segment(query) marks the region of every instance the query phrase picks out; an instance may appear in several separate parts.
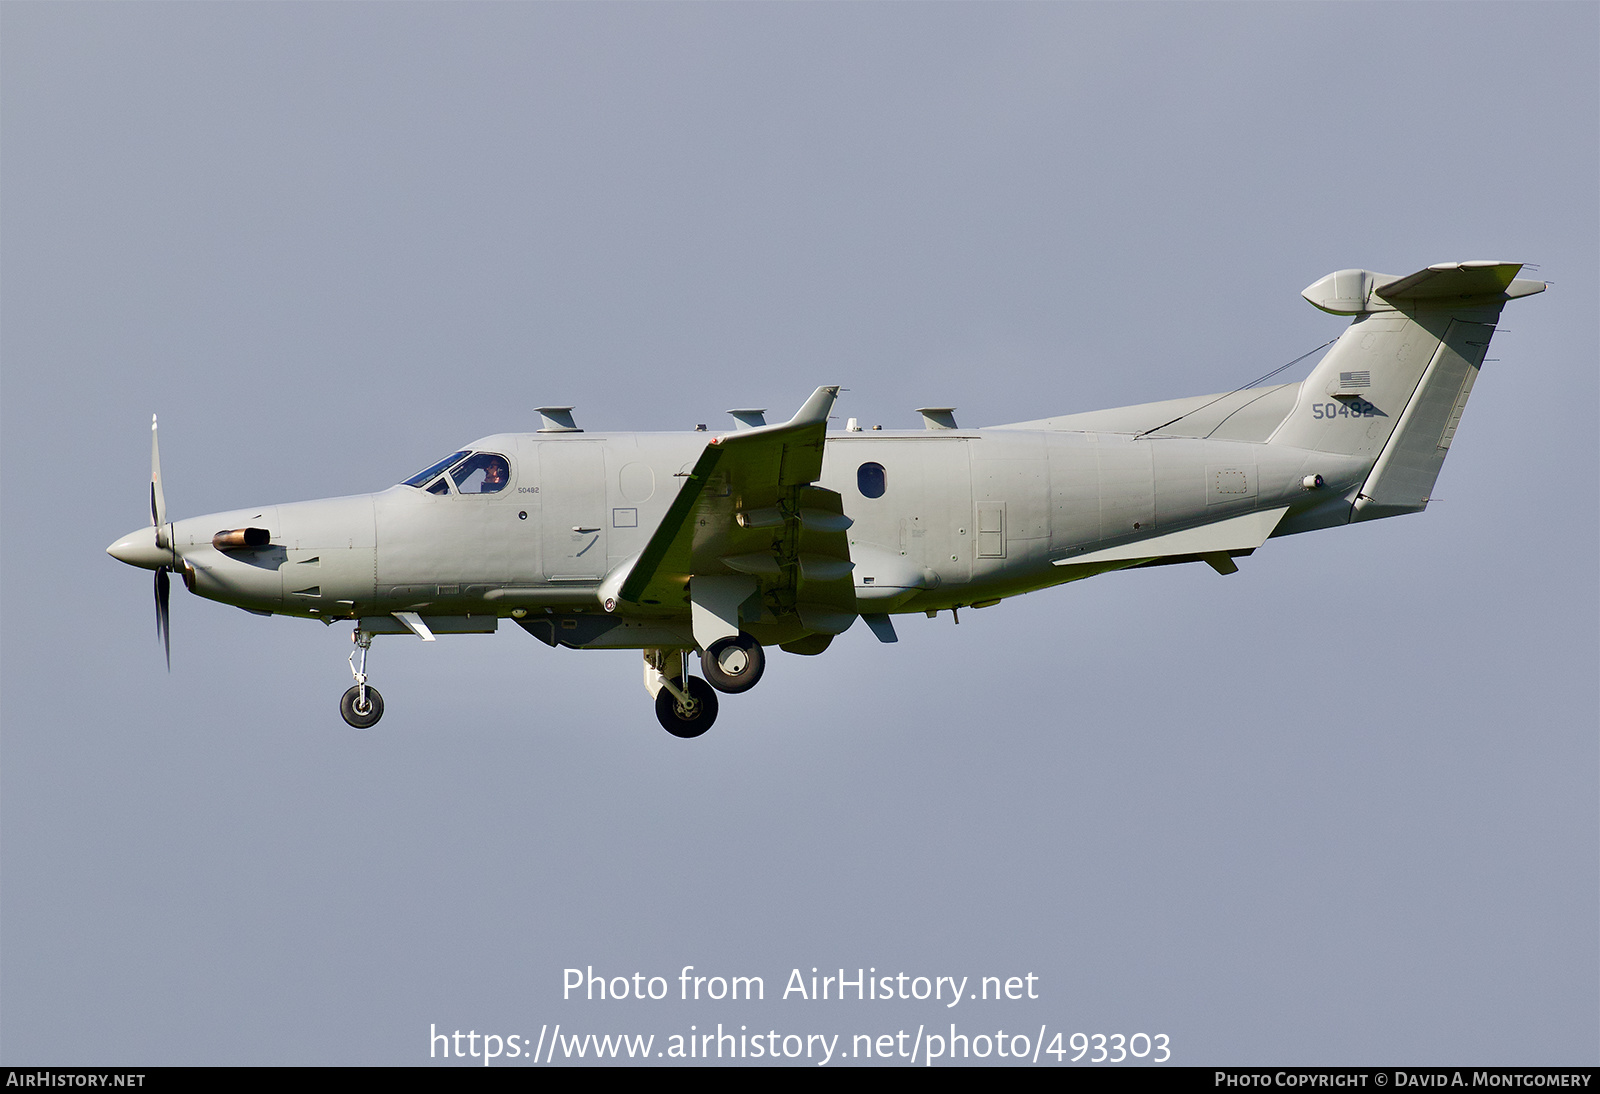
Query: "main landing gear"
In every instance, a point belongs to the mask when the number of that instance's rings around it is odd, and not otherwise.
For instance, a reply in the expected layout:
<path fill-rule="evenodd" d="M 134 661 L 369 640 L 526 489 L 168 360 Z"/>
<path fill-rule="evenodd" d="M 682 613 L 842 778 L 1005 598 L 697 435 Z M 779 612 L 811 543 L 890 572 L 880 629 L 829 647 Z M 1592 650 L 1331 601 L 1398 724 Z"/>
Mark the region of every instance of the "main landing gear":
<path fill-rule="evenodd" d="M 737 694 L 750 690 L 758 683 L 764 671 L 765 663 L 764 650 L 755 639 L 742 632 L 736 636 L 719 640 L 701 654 L 702 671 L 711 686 L 724 693 Z"/>
<path fill-rule="evenodd" d="M 697 677 L 683 677 L 680 683 L 664 680 L 661 690 L 656 694 L 655 706 L 658 720 L 669 733 L 680 738 L 695 738 L 706 732 L 715 721 L 718 711 L 718 700 L 715 691 L 703 680 Z"/>
<path fill-rule="evenodd" d="M 688 650 L 655 648 L 644 650 L 644 685 L 654 698 L 658 721 L 672 735 L 682 738 L 698 737 L 710 729 L 718 713 L 718 692 L 737 694 L 750 690 L 761 679 L 765 665 L 765 655 L 761 644 L 750 636 L 742 633 L 715 642 L 699 655 L 705 679 L 688 675 L 686 664 Z"/>
<path fill-rule="evenodd" d="M 356 648 L 350 654 L 350 667 L 356 684 L 345 692 L 340 701 L 340 709 L 343 719 L 352 727 L 364 730 L 376 724 L 382 716 L 384 709 L 383 699 L 377 689 L 368 685 L 365 669 L 367 653 L 371 645 L 373 634 L 358 628 L 351 636 Z"/>

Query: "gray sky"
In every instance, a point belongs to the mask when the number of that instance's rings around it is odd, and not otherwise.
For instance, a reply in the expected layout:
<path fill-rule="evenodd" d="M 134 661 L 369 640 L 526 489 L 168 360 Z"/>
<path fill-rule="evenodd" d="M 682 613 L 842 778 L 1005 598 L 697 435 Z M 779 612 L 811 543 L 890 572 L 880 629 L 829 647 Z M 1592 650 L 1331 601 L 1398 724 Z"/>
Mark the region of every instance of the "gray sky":
<path fill-rule="evenodd" d="M 0 660 L 0 1055 L 7 1064 L 426 1063 L 429 1031 L 680 1034 L 724 1025 L 851 1037 L 916 1029 L 1168 1034 L 1176 1063 L 1596 1063 L 1600 1023 L 1596 464 L 1600 8 L 1566 5 L 124 5 L 11 3 L 0 6 L 0 451 L 4 452 Z M 1510 307 L 1427 514 L 1272 542 L 1226 580 L 1199 566 L 1109 576 L 938 621 L 906 616 L 894 647 L 855 627 L 819 659 L 775 655 L 760 689 L 727 702 L 712 734 L 680 743 L 655 725 L 634 653 L 553 651 L 521 634 L 376 643 L 371 668 L 389 713 L 367 734 L 338 720 L 349 628 L 257 617 L 175 592 L 172 675 L 154 642 L 149 578 L 106 557 L 105 544 L 146 522 L 147 419 L 160 412 L 168 505 L 176 516 L 383 488 L 475 436 L 537 427 L 536 405 L 569 402 L 590 429 L 684 429 L 752 404 L 788 414 L 819 383 L 845 384 L 838 414 L 909 428 L 917 405 L 954 405 L 963 424 L 990 424 L 1233 388 L 1339 333 L 1298 291 L 1343 266 L 1403 274 L 1435 261 L 1481 258 L 1536 262 L 1553 291 Z M 806 1003 L 778 998 L 792 968 L 967 977 L 1037 974 L 1039 999 L 1000 1003 Z M 562 1001 L 562 969 L 590 965 L 609 975 L 761 975 L 763 1003 Z"/>

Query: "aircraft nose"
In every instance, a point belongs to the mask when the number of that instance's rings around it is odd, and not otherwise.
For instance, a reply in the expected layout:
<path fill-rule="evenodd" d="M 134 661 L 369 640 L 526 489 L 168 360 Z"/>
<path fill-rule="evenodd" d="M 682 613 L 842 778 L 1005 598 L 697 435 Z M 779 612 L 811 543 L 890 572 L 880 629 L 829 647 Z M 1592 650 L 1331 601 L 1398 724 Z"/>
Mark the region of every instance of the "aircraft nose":
<path fill-rule="evenodd" d="M 172 563 L 172 553 L 157 547 L 154 527 L 148 527 L 122 537 L 107 548 L 107 554 L 129 565 L 153 570 Z"/>

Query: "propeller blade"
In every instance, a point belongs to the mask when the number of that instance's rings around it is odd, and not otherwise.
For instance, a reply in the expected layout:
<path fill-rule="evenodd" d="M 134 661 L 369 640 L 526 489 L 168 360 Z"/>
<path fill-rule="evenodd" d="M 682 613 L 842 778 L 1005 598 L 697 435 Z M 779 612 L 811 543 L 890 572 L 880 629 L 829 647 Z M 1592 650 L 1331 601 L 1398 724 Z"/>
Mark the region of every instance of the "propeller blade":
<path fill-rule="evenodd" d="M 162 641 L 166 657 L 167 668 L 170 673 L 170 582 L 167 569 L 163 567 L 156 570 L 155 582 L 156 615 L 158 636 Z"/>
<path fill-rule="evenodd" d="M 158 547 L 168 547 L 166 531 L 166 510 L 162 480 L 160 469 L 156 416 L 152 414 L 152 451 L 151 490 L 150 498 L 152 522 L 156 529 Z"/>

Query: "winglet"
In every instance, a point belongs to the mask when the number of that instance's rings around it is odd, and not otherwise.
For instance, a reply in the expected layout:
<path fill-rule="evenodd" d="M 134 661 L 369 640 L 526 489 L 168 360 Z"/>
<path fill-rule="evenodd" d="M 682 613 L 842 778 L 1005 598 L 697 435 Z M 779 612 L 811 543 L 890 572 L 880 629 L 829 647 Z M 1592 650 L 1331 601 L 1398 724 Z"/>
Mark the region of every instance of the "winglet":
<path fill-rule="evenodd" d="M 840 385 L 818 387 L 797 413 L 786 425 L 793 426 L 826 423 L 829 412 L 840 390 Z"/>

